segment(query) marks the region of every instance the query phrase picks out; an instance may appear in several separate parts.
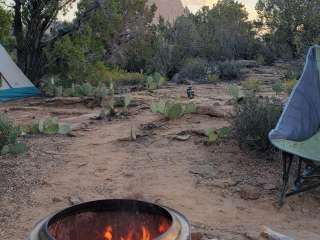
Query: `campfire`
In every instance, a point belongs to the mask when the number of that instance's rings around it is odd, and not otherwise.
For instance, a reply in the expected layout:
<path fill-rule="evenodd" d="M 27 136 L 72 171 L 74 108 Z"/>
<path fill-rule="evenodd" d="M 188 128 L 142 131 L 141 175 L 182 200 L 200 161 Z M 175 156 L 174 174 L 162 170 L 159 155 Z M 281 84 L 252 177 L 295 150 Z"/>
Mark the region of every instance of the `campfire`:
<path fill-rule="evenodd" d="M 85 203 L 68 208 L 49 217 L 44 220 L 37 225 L 30 235 L 29 240 L 151 240 L 155 239 L 174 240 L 189 240 L 190 236 L 190 229 L 189 224 L 185 217 L 173 210 L 149 203 L 131 200 L 102 200 L 93 202 Z"/>

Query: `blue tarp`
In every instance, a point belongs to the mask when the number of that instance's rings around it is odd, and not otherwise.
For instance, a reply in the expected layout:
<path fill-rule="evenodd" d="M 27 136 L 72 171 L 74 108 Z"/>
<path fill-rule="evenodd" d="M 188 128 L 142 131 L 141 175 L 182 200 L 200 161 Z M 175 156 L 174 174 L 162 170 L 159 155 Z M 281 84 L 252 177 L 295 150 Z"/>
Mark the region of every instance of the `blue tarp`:
<path fill-rule="evenodd" d="M 303 73 L 300 79 L 292 92 L 275 129 L 270 132 L 269 137 L 271 141 L 274 145 L 282 150 L 313 160 L 320 160 L 320 143 L 318 135 L 320 124 L 320 46 L 314 46 L 309 49 Z"/>
<path fill-rule="evenodd" d="M 25 87 L 23 88 L 14 88 L 2 90 L 0 90 L 0 102 L 10 101 L 13 100 L 30 97 L 34 96 L 38 96 L 41 94 L 40 90 L 35 87 Z"/>

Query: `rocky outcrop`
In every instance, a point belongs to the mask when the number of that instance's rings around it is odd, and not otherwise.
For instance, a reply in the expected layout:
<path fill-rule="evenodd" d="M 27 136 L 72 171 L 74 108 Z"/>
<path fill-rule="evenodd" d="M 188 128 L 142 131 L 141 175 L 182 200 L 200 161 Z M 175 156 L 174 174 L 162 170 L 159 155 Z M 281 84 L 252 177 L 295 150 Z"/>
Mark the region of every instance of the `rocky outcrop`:
<path fill-rule="evenodd" d="M 172 23 L 173 22 L 174 22 L 176 18 L 184 14 L 184 8 L 182 3 L 181 0 L 149 0 L 149 4 L 152 5 L 152 4 L 156 4 L 157 8 L 156 16 L 154 21 L 156 22 L 159 20 L 159 16 L 161 16 L 166 20 Z"/>

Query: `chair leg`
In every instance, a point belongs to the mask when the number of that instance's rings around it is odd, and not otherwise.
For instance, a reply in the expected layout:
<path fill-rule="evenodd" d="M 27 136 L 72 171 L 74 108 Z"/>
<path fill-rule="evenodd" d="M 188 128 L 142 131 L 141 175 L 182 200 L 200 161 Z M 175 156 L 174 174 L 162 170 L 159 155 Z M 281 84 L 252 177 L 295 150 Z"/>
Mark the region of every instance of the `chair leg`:
<path fill-rule="evenodd" d="M 293 155 L 285 152 L 282 153 L 283 169 L 283 183 L 279 201 L 280 208 L 284 204 L 288 189 L 289 180 L 290 176 L 290 172 L 293 160 Z"/>
<path fill-rule="evenodd" d="M 303 179 L 301 171 L 302 171 L 302 164 L 304 160 L 303 158 L 299 157 L 298 167 L 296 175 L 296 179 L 294 183 L 294 191 L 296 192 L 300 190 L 304 181 L 304 179 Z"/>

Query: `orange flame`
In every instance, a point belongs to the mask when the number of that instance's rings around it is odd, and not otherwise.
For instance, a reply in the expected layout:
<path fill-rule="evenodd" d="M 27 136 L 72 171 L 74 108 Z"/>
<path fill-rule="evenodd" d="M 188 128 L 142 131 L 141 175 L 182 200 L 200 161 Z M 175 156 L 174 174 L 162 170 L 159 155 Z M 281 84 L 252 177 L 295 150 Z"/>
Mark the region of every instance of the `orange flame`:
<path fill-rule="evenodd" d="M 111 225 L 107 225 L 109 226 L 106 226 L 103 235 L 103 240 L 152 240 L 153 239 L 151 235 L 152 235 L 150 229 L 143 225 L 141 225 L 140 229 L 140 233 L 136 232 L 135 231 L 135 230 L 130 227 L 126 235 L 124 234 L 118 239 L 113 239 L 115 235 L 119 235 L 117 233 L 113 233 L 113 229 Z M 165 218 L 161 219 L 160 220 L 157 230 L 159 234 L 163 234 L 164 233 L 170 228 L 170 224 Z"/>
<path fill-rule="evenodd" d="M 112 240 L 113 235 L 112 234 L 112 227 L 111 226 L 107 226 L 105 229 L 104 236 L 104 240 Z"/>
<path fill-rule="evenodd" d="M 142 226 L 141 229 L 141 236 L 139 240 L 151 240 L 151 234 L 149 230 L 144 226 Z M 104 240 L 113 240 L 113 233 L 112 228 L 111 226 L 107 226 L 105 229 L 103 236 L 104 236 Z M 133 230 L 129 230 L 126 236 L 124 236 L 120 237 L 120 240 L 134 240 L 133 236 L 134 234 Z"/>
<path fill-rule="evenodd" d="M 160 234 L 164 233 L 165 232 L 169 229 L 170 226 L 168 222 L 162 219 L 160 222 L 160 224 L 158 230 Z"/>
<path fill-rule="evenodd" d="M 142 226 L 142 236 L 141 240 L 151 240 L 151 238 L 150 233 L 146 227 Z"/>
<path fill-rule="evenodd" d="M 133 231 L 131 230 L 130 229 L 126 237 L 122 237 L 119 239 L 124 240 L 133 240 Z"/>

